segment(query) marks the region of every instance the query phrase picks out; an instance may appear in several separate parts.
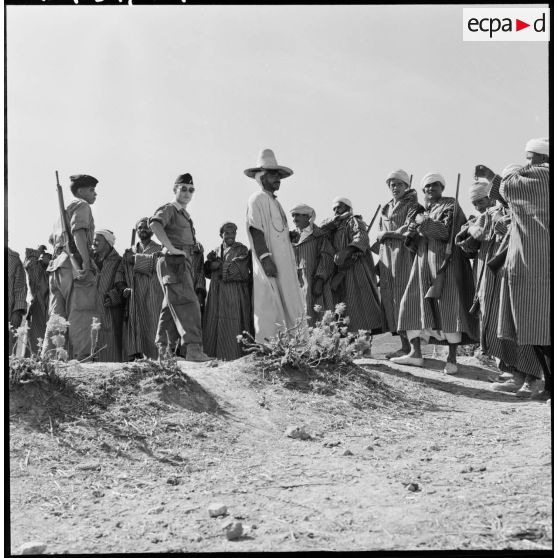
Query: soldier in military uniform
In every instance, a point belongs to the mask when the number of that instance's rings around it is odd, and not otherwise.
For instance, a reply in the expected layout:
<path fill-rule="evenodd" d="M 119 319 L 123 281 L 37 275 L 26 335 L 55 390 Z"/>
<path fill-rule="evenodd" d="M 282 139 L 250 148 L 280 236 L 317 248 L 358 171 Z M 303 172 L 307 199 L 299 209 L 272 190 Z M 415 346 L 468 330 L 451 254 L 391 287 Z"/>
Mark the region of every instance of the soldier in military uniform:
<path fill-rule="evenodd" d="M 158 208 L 149 220 L 149 226 L 164 248 L 164 255 L 159 258 L 157 264 L 157 273 L 164 292 L 164 297 L 155 339 L 160 357 L 169 349 L 174 352 L 180 345 L 186 361 L 201 362 L 212 360 L 202 352 L 202 336 L 200 302 L 196 290 L 195 263 L 197 244 L 192 220 L 186 209 L 195 191 L 192 176 L 187 173 L 177 177 L 173 189 L 175 197 L 173 201 Z"/>

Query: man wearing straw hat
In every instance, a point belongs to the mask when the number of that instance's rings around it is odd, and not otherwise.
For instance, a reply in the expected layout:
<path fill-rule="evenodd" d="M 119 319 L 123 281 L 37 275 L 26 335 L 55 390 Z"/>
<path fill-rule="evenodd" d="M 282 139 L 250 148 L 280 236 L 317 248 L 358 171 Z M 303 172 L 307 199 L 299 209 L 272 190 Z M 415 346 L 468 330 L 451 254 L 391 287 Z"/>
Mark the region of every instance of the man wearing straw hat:
<path fill-rule="evenodd" d="M 305 325 L 305 305 L 297 274 L 295 256 L 290 239 L 288 224 L 284 210 L 275 196 L 280 187 L 281 180 L 292 175 L 293 171 L 286 167 L 278 165 L 272 149 L 264 149 L 260 154 L 256 166 L 245 170 L 245 175 L 256 180 L 261 189 L 250 196 L 247 209 L 247 227 L 253 262 L 253 302 L 255 337 L 258 342 L 277 334 L 279 324 L 291 328 L 299 324 Z"/>

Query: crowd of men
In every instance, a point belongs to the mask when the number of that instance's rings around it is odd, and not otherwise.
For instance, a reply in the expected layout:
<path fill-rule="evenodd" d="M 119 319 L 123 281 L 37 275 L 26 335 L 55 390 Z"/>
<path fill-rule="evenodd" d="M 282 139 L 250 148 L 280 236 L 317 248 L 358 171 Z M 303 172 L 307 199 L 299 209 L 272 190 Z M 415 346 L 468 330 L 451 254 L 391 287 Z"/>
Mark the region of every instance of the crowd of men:
<path fill-rule="evenodd" d="M 351 332 L 365 331 L 371 336 L 385 331 L 401 337 L 401 349 L 386 356 L 395 363 L 423 367 L 422 347 L 429 342 L 449 345 L 445 374 L 457 374 L 457 346 L 479 343 L 483 354 L 496 358 L 502 375 L 494 388 L 545 401 L 552 396 L 550 298 L 549 175 L 549 140 L 536 138 L 526 144 L 526 164 L 509 165 L 499 174 L 479 164 L 468 195 L 478 214 L 467 219 L 455 198 L 444 195 L 446 180 L 440 173 L 429 173 L 421 179 L 422 205 L 406 171 L 396 170 L 385 179 L 391 197 L 380 209 L 377 239 L 370 245 L 369 228 L 346 196 L 333 199 L 332 215 L 317 226 L 315 210 L 304 202 L 291 209 L 293 230 L 275 193 L 294 171 L 278 164 L 272 149 L 262 150 L 256 166 L 243 171 L 260 186 L 248 199 L 246 223 L 250 247 L 236 241 L 237 224 L 226 221 L 219 230 L 221 242 L 205 256 L 187 207 L 196 191 L 190 173 L 179 175 L 174 184 L 172 200 L 136 222 L 137 243 L 121 255 L 114 249 L 115 235 L 109 230 L 95 228 L 91 207 L 96 198 L 97 179 L 88 175 L 71 175 L 70 189 L 75 198 L 65 209 L 69 231 L 65 231 L 62 216 L 50 238 L 52 257 L 44 245 L 26 251 L 24 262 L 8 247 L 8 316 L 15 329 L 27 318 L 29 350 L 46 354 L 53 348 L 47 317 L 57 314 L 68 320 L 68 354 L 78 360 L 91 358 L 91 321 L 101 322 L 94 358 L 100 361 L 122 361 L 173 354 L 190 361 L 203 362 L 213 358 L 232 360 L 243 355 L 237 336 L 247 331 L 259 342 L 276 335 L 280 325 L 288 328 L 312 326 L 325 310 L 334 311 L 337 304 L 344 302 Z M 26 270 L 32 301 L 27 305 Z M 544 379 L 544 389 L 536 391 L 536 380 Z"/>

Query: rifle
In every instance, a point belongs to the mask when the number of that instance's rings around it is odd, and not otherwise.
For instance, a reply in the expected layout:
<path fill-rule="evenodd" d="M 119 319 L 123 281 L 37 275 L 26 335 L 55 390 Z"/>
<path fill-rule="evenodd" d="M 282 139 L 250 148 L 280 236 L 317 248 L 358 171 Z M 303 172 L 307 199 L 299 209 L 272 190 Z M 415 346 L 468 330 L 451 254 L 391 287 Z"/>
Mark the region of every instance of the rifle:
<path fill-rule="evenodd" d="M 433 329 L 440 330 L 441 323 L 439 312 L 436 301 L 440 298 L 444 287 L 446 273 L 452 259 L 455 230 L 457 218 L 458 200 L 460 180 L 460 173 L 458 173 L 456 190 L 451 231 L 450 236 L 446 245 L 444 261 L 438 270 L 432 283 L 425 296 L 430 302 L 434 316 L 435 323 L 436 327 Z"/>
<path fill-rule="evenodd" d="M 75 271 L 81 271 L 83 262 L 81 255 L 78 250 L 73 237 L 71 233 L 71 229 L 67 212 L 66 212 L 63 195 L 62 188 L 59 182 L 59 178 L 58 171 L 55 171 L 60 215 L 63 242 L 65 251 L 68 253 L 72 266 Z"/>
<path fill-rule="evenodd" d="M 480 305 L 479 292 L 488 262 L 487 263 L 488 257 L 483 260 L 483 266 L 477 282 L 475 290 L 475 294 L 472 306 L 469 310 L 469 314 L 474 316 L 478 315 L 480 309 Z M 494 234 L 490 242 L 487 250 L 487 254 L 490 253 L 495 243 L 496 237 Z"/>
<path fill-rule="evenodd" d="M 369 233 L 376 219 L 381 208 L 381 204 L 379 204 L 375 213 L 367 229 L 367 233 Z"/>
<path fill-rule="evenodd" d="M 126 282 L 129 288 L 133 291 L 133 273 L 128 263 L 124 261 L 124 269 Z M 129 314 L 130 300 L 131 296 L 125 299 L 124 312 L 124 319 L 126 322 L 129 318 Z M 135 246 L 136 230 L 135 226 L 132 230 L 131 241 L 131 249 Z"/>

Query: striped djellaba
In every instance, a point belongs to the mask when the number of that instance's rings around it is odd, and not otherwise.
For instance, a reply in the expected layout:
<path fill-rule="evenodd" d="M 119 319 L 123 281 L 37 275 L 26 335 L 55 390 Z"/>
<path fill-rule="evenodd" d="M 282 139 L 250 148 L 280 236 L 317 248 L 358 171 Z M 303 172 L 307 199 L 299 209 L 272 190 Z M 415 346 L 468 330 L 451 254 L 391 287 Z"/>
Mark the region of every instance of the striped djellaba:
<path fill-rule="evenodd" d="M 230 246 L 222 245 L 215 249 L 215 253 L 219 256 L 221 263 L 221 268 L 213 272 L 209 268 L 209 261 L 205 262 L 204 266 L 206 277 L 210 278 L 210 285 L 203 320 L 203 346 L 205 354 L 225 360 L 233 360 L 244 355 L 236 337 L 246 331 L 253 335 L 251 292 L 250 252 L 247 247 L 239 242 L 235 242 Z"/>
<path fill-rule="evenodd" d="M 108 255 L 100 262 L 96 261 L 99 271 L 97 282 L 97 289 L 98 307 L 100 311 L 99 320 L 101 324 L 98 337 L 97 350 L 106 347 L 99 351 L 96 360 L 100 362 L 122 362 L 122 332 L 123 310 L 123 299 L 115 284 L 115 280 L 122 258 L 113 247 Z M 105 303 L 105 298 L 108 298 L 107 307 Z"/>
<path fill-rule="evenodd" d="M 122 283 L 132 291 L 128 301 L 128 318 L 124 321 L 123 344 L 123 354 L 124 360 L 128 360 L 135 355 L 139 355 L 154 359 L 158 358 L 158 350 L 155 343 L 155 339 L 160 311 L 164 294 L 159 282 L 156 271 L 157 253 L 162 250 L 162 245 L 150 240 L 146 247 L 139 241 L 134 248 L 134 263 L 131 265 L 122 260 L 115 280 L 116 284 Z"/>
<path fill-rule="evenodd" d="M 326 233 L 314 225 L 312 233 L 293 244 L 298 272 L 306 302 L 306 314 L 309 318 L 309 325 L 314 326 L 316 321 L 321 319 L 321 313 L 314 310 L 315 305 L 319 305 L 323 311 L 334 310 L 334 303 L 330 280 L 335 268 L 333 258 L 335 253 Z M 323 287 L 322 294 L 318 296 L 314 295 L 312 290 L 315 279 L 323 279 Z"/>
<path fill-rule="evenodd" d="M 504 179 L 497 174 L 493 181 L 489 196 L 505 203 L 509 208 L 511 219 L 508 250 L 503 272 L 498 321 L 498 337 L 509 339 L 520 345 L 551 345 L 551 322 L 550 318 L 551 298 L 549 212 L 549 166 L 545 164 L 526 166 Z"/>
<path fill-rule="evenodd" d="M 518 346 L 515 342 L 497 337 L 500 295 L 503 273 L 502 267 L 494 271 L 489 267 L 484 267 L 495 255 L 505 249 L 509 241 L 509 234 L 500 234 L 494 229 L 498 223 L 503 224 L 509 221 L 508 211 L 503 207 L 492 207 L 480 216 L 476 223 L 483 229 L 483 235 L 480 240 L 480 247 L 478 252 L 479 266 L 482 276 L 478 289 L 478 294 L 480 305 L 480 336 L 481 348 L 484 353 L 500 359 L 510 367 L 514 367 L 521 372 L 542 379 L 543 373 L 533 347 L 528 345 Z"/>
<path fill-rule="evenodd" d="M 445 258 L 446 246 L 451 233 L 455 199 L 450 197 L 441 197 L 436 203 L 426 207 L 425 220 L 418 228 L 419 234 L 416 254 L 411 271 L 411 275 L 401 302 L 398 323 L 398 331 L 436 329 L 435 319 L 431 305 L 425 296 Z M 462 333 L 461 344 L 470 344 L 478 341 L 478 320 L 469 313 L 474 297 L 474 284 L 471 265 L 460 249 L 453 245 L 453 255 L 445 275 L 445 281 L 440 298 L 437 302 L 440 316 L 440 326 L 443 333 Z M 458 204 L 456 220 L 456 231 L 467 221 Z M 438 343 L 431 336 L 430 343 Z"/>
<path fill-rule="evenodd" d="M 18 311 L 25 312 L 27 308 L 26 295 L 27 297 L 27 287 L 24 268 L 20 259 L 19 254 L 8 247 L 7 252 L 7 279 L 8 285 L 7 312 L 8 320 L 10 320 L 13 313 Z M 9 343 L 8 348 L 9 354 L 11 354 L 16 340 L 10 331 L 8 338 Z"/>
<path fill-rule="evenodd" d="M 38 260 L 42 253 L 39 250 L 27 248 L 25 259 L 23 265 L 27 273 L 30 291 L 32 298 L 27 317 L 29 327 L 28 336 L 28 346 L 32 353 L 38 353 L 41 348 L 38 344 L 38 338 L 43 338 L 45 333 L 48 318 L 49 300 L 49 280 L 45 265 Z"/>
<path fill-rule="evenodd" d="M 400 304 L 408 282 L 414 258 L 414 253 L 405 247 L 403 238 L 387 238 L 380 243 L 378 267 L 380 272 L 380 293 L 382 306 L 388 331 L 396 333 L 397 329 Z M 396 201 L 392 199 L 381 208 L 379 227 L 380 232 L 390 231 L 402 234 L 406 232 L 411 218 L 416 214 L 418 209 L 423 209 L 417 200 L 417 192 L 413 189 L 408 189 L 400 200 Z"/>
<path fill-rule="evenodd" d="M 377 288 L 377 281 L 369 243 L 369 238 L 366 225 L 360 215 L 350 215 L 349 217 L 341 221 L 333 231 L 331 241 L 336 254 L 349 246 L 355 246 L 358 250 L 353 256 L 348 258 L 342 267 L 335 265 L 335 274 L 342 273 L 343 279 L 338 289 L 333 292 L 335 304 L 343 302 L 347 305 L 345 313 L 349 318 L 348 330 L 354 332 L 361 330 L 367 330 L 374 334 L 383 332 L 383 321 L 379 295 Z M 329 221 L 324 227 L 330 226 L 333 221 Z"/>

